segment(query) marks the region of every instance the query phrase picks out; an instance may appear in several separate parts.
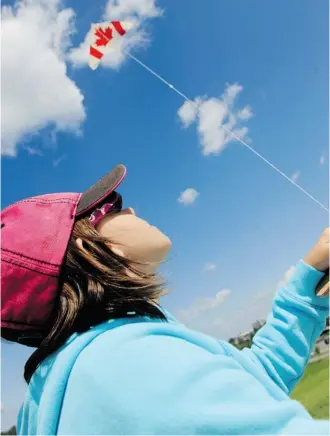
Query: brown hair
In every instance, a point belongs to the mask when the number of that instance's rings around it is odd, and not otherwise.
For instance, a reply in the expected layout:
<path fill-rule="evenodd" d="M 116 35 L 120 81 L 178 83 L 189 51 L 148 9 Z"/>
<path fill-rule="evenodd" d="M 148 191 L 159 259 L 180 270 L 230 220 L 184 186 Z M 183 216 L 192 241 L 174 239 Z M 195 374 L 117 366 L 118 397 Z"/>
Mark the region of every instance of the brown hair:
<path fill-rule="evenodd" d="M 39 346 L 25 364 L 24 377 L 28 384 L 33 374 L 42 361 L 62 346 L 73 333 L 81 333 L 107 320 L 132 316 L 144 316 L 166 320 L 166 316 L 155 303 L 159 297 L 166 293 L 164 286 L 158 275 L 149 275 L 139 272 L 132 263 L 115 254 L 111 249 L 108 240 L 100 235 L 89 222 L 88 218 L 82 218 L 76 222 L 74 227 L 61 273 L 59 297 L 52 321 L 47 329 L 47 333 Z M 77 237 L 82 239 L 83 248 L 79 247 L 76 241 Z"/>

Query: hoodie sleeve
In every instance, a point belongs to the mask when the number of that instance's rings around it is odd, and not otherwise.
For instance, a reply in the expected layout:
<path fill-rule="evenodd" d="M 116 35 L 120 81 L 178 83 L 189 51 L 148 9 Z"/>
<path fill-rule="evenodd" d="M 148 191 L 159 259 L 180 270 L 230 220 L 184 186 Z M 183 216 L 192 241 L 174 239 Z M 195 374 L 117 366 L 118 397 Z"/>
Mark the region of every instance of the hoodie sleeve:
<path fill-rule="evenodd" d="M 315 290 L 317 285 L 323 274 L 300 260 L 296 267 L 294 274 L 286 285 L 280 287 L 275 296 L 271 313 L 264 327 L 257 332 L 253 339 L 252 347 L 241 351 L 245 356 L 250 358 L 258 365 L 262 366 L 277 385 L 287 394 L 291 393 L 293 389 L 302 376 L 316 341 L 325 327 L 326 319 L 329 314 L 329 297 L 316 297 Z"/>
<path fill-rule="evenodd" d="M 155 327 L 152 334 L 136 334 L 128 340 L 126 329 L 122 330 L 121 339 L 110 345 L 105 334 L 80 356 L 75 365 L 68 382 L 56 434 L 131 435 L 229 435 L 296 434 L 329 435 L 329 423 L 325 421 L 314 421 L 299 402 L 292 400 L 272 383 L 262 371 L 261 377 L 244 369 L 238 361 L 219 350 L 214 352 L 201 346 L 197 340 L 193 343 L 180 336 L 191 334 L 180 326 Z M 281 394 L 277 400 L 273 387 Z M 215 348 L 218 341 L 212 340 Z"/>

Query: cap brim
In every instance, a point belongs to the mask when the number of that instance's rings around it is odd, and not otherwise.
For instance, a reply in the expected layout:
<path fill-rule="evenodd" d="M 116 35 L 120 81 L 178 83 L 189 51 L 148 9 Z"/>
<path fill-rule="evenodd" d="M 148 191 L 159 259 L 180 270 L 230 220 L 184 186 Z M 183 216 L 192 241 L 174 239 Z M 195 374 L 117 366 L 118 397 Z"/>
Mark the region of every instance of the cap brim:
<path fill-rule="evenodd" d="M 90 188 L 84 193 L 82 195 L 77 207 L 76 216 L 80 217 L 94 208 L 105 199 L 117 188 L 124 178 L 127 171 L 125 165 L 118 165 L 111 171 L 99 181 Z"/>

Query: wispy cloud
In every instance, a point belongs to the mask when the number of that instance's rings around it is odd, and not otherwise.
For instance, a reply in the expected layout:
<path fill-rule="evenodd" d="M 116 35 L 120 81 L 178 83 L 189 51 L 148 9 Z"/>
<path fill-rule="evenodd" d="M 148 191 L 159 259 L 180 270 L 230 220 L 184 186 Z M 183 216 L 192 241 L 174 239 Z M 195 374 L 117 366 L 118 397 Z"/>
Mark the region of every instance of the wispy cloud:
<path fill-rule="evenodd" d="M 325 161 L 325 157 L 323 154 L 320 159 L 320 165 L 324 165 Z"/>
<path fill-rule="evenodd" d="M 178 202 L 185 205 L 190 205 L 194 203 L 199 195 L 201 195 L 193 188 L 189 188 L 187 189 L 181 193 L 178 199 Z"/>
<path fill-rule="evenodd" d="M 130 22 L 132 27 L 127 33 L 124 38 L 119 38 L 115 44 L 115 49 L 108 51 L 104 56 L 100 65 L 104 67 L 113 68 L 117 69 L 122 65 L 127 58 L 127 51 L 140 47 L 144 47 L 150 42 L 151 36 L 146 30 L 145 25 L 147 21 L 161 16 L 163 12 L 156 4 L 156 0 L 109 0 L 106 5 L 103 15 L 99 21 L 105 22 L 117 20 Z M 88 64 L 89 46 L 92 40 L 92 35 L 90 30 L 85 39 L 80 46 L 71 50 L 67 58 L 77 67 L 83 67 Z"/>
<path fill-rule="evenodd" d="M 77 133 L 86 117 L 82 93 L 73 80 L 68 77 L 64 56 L 70 44 L 71 36 L 75 29 L 74 22 L 75 14 L 72 8 L 63 8 L 61 0 L 35 0 L 33 1 L 17 1 L 12 5 L 2 6 L 2 97 L 2 154 L 12 156 L 17 155 L 17 146 L 26 135 L 34 135 L 46 126 L 55 125 L 57 131 L 64 131 Z"/>
<path fill-rule="evenodd" d="M 280 287 L 286 285 L 294 273 L 295 271 L 295 267 L 296 266 L 292 265 L 285 271 L 283 279 L 280 280 L 276 285 L 275 290 L 276 290 Z M 254 299 L 259 300 L 261 300 L 269 297 L 269 293 L 271 292 L 272 296 L 274 293 L 274 288 L 269 291 L 262 291 L 255 294 Z"/>
<path fill-rule="evenodd" d="M 178 110 L 178 116 L 184 128 L 187 128 L 195 122 L 197 126 L 197 130 L 204 155 L 217 154 L 224 150 L 227 144 L 237 141 L 237 137 L 241 140 L 249 141 L 247 134 L 249 129 L 245 126 L 241 126 L 239 122 L 247 122 L 253 115 L 252 107 L 248 105 L 236 111 L 236 101 L 243 88 L 240 84 L 235 83 L 231 85 L 227 85 L 223 95 L 219 98 L 213 97 L 209 98 L 199 96 L 194 99 L 194 103 L 186 101 Z"/>
<path fill-rule="evenodd" d="M 295 270 L 295 266 L 291 266 L 284 272 L 282 280 L 265 290 L 260 290 L 251 295 L 250 293 L 241 293 L 231 292 L 226 290 L 224 294 L 220 295 L 217 303 L 217 298 L 201 298 L 197 299 L 187 308 L 177 312 L 176 313 L 177 318 L 183 322 L 189 327 L 218 338 L 224 339 L 228 339 L 250 329 L 256 320 L 266 319 L 271 310 L 273 300 L 276 290 L 281 285 L 288 282 Z M 225 303 L 224 307 L 220 306 Z"/>
<path fill-rule="evenodd" d="M 216 270 L 217 267 L 215 263 L 208 262 L 210 263 L 206 263 L 203 268 L 203 272 L 210 272 Z"/>
<path fill-rule="evenodd" d="M 185 321 L 190 321 L 198 317 L 204 313 L 216 308 L 224 302 L 227 297 L 231 294 L 231 290 L 224 289 L 218 292 L 213 298 L 209 297 L 201 298 L 196 299 L 189 308 L 183 309 L 179 312 L 179 318 Z"/>
<path fill-rule="evenodd" d="M 296 266 L 292 265 L 286 271 L 284 275 L 284 279 L 280 281 L 277 285 L 277 287 L 286 285 L 294 273 L 295 271 L 295 267 Z"/>
<path fill-rule="evenodd" d="M 59 164 L 68 156 L 65 154 L 61 156 L 53 161 L 53 167 L 55 168 L 59 166 Z"/>
<path fill-rule="evenodd" d="M 296 171 L 291 175 L 291 179 L 293 182 L 297 182 L 301 174 L 300 171 L 296 170 L 298 171 Z"/>
<path fill-rule="evenodd" d="M 24 146 L 23 148 L 25 149 L 30 156 L 42 156 L 42 154 L 41 150 L 28 146 Z"/>
<path fill-rule="evenodd" d="M 176 313 L 177 318 L 183 322 L 189 327 L 219 338 L 227 339 L 245 331 L 251 328 L 253 322 L 262 319 L 266 319 L 271 310 L 273 299 L 277 288 L 284 283 L 287 283 L 294 272 L 295 266 L 290 266 L 284 274 L 281 281 L 265 290 L 260 290 L 253 294 L 227 292 L 221 296 L 218 305 L 215 298 L 202 298 L 195 300 L 191 306 Z M 225 307 L 220 306 L 225 303 Z"/>

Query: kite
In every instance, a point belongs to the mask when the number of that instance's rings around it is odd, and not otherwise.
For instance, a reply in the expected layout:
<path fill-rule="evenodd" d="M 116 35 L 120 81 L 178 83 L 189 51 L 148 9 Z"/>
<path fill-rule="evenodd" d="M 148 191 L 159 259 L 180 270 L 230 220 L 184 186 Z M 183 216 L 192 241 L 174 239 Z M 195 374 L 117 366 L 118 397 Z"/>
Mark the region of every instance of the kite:
<path fill-rule="evenodd" d="M 91 25 L 91 30 L 93 39 L 90 45 L 89 65 L 91 69 L 95 70 L 98 66 L 105 53 L 112 49 L 114 44 L 117 41 L 126 34 L 126 32 L 132 28 L 132 23 L 127 21 L 109 21 L 107 22 L 99 23 Z"/>

